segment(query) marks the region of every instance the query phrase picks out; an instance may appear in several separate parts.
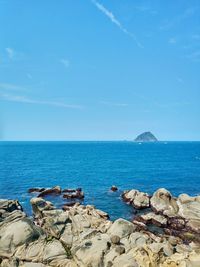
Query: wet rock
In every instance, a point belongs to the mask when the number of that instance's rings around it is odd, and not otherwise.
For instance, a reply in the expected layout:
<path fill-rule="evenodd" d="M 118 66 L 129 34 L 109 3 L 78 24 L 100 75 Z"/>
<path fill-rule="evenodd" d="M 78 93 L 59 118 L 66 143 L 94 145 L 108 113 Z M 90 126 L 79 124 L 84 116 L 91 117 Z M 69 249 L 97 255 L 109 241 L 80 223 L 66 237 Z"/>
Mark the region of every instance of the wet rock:
<path fill-rule="evenodd" d="M 63 194 L 63 198 L 70 199 L 83 199 L 84 197 L 84 193 L 81 188 L 79 188 L 75 190 L 70 189 L 70 191 L 68 190 L 67 192 L 66 190 L 64 191 L 67 193 Z"/>
<path fill-rule="evenodd" d="M 44 191 L 45 189 L 46 188 L 42 188 L 36 187 L 38 188 L 32 188 L 28 189 L 28 193 L 35 193 L 35 192 L 39 193 Z"/>
<path fill-rule="evenodd" d="M 65 189 L 64 190 L 63 188 L 62 193 L 71 193 L 76 192 L 76 189 L 72 189 L 68 188 L 70 189 L 67 188 Z"/>
<path fill-rule="evenodd" d="M 82 188 L 73 189 L 67 188 L 65 189 L 64 190 L 63 188 L 62 193 L 74 193 L 78 191 L 81 192 L 82 190 Z"/>
<path fill-rule="evenodd" d="M 110 189 L 111 191 L 116 192 L 118 189 L 114 184 Z"/>
<path fill-rule="evenodd" d="M 43 190 L 38 196 L 39 197 L 44 197 L 50 195 L 60 195 L 61 194 L 61 190 L 60 186 L 55 186 L 55 187 Z"/>

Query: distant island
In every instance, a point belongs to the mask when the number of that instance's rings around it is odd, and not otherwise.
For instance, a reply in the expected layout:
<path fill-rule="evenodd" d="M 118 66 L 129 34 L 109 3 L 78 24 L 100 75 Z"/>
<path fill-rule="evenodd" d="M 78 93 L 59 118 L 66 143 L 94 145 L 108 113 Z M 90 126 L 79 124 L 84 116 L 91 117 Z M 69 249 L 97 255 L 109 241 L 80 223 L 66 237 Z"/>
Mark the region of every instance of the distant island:
<path fill-rule="evenodd" d="M 156 142 L 159 140 L 150 132 L 145 132 L 137 136 L 135 140 L 133 141 L 140 142 Z"/>

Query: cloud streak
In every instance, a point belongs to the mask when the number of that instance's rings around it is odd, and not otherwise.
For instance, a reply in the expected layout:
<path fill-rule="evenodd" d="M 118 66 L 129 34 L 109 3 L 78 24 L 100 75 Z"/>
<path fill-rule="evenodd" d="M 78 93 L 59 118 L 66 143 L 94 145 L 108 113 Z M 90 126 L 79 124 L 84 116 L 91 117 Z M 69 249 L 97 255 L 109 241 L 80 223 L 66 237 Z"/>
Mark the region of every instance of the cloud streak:
<path fill-rule="evenodd" d="M 101 101 L 100 103 L 107 106 L 120 107 L 127 107 L 128 105 L 129 104 L 123 103 L 116 103 L 104 101 Z"/>
<path fill-rule="evenodd" d="M 61 59 L 60 61 L 67 69 L 69 67 L 70 63 L 70 61 L 66 59 Z"/>
<path fill-rule="evenodd" d="M 177 43 L 177 39 L 175 37 L 171 37 L 168 41 L 169 44 L 173 45 Z"/>
<path fill-rule="evenodd" d="M 29 98 L 25 96 L 15 95 L 5 94 L 1 94 L 0 97 L 3 100 L 11 102 L 25 103 L 30 104 L 46 105 L 51 106 L 63 108 L 72 109 L 83 109 L 83 106 L 79 105 L 66 104 L 61 102 L 53 101 L 49 101 L 37 100 L 30 98 Z"/>
<path fill-rule="evenodd" d="M 111 11 L 110 11 L 104 6 L 102 4 L 95 0 L 91 0 L 91 2 L 95 5 L 97 9 L 101 11 L 105 16 L 109 18 L 111 22 L 117 26 L 120 30 L 131 37 L 136 43 L 139 48 L 143 48 L 143 45 L 140 43 L 135 35 L 127 30 L 121 23 L 114 15 Z"/>
<path fill-rule="evenodd" d="M 7 54 L 10 60 L 11 58 L 11 61 L 14 57 L 15 52 L 14 51 L 12 48 L 8 47 L 6 48 L 5 49 Z"/>
<path fill-rule="evenodd" d="M 0 83 L 0 90 L 7 91 L 27 91 L 27 89 L 23 87 L 15 85 L 16 84 L 4 83 Z"/>
<path fill-rule="evenodd" d="M 170 20 L 165 21 L 165 22 L 161 27 L 160 25 L 160 30 L 168 30 L 177 24 L 178 24 L 185 20 L 186 19 L 187 19 L 193 16 L 198 8 L 196 7 L 191 7 L 186 9 L 185 9 L 183 13 L 178 15 Z"/>
<path fill-rule="evenodd" d="M 193 53 L 186 55 L 186 59 L 187 58 L 195 62 L 200 62 L 200 50 L 196 50 L 198 51 L 194 51 Z"/>

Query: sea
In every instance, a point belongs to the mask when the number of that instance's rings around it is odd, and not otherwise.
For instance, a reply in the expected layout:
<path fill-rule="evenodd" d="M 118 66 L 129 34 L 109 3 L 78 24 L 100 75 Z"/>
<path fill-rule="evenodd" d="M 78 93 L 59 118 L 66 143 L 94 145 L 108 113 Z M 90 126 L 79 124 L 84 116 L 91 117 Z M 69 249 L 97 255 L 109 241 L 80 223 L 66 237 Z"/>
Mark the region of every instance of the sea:
<path fill-rule="evenodd" d="M 0 144 L 0 199 L 18 199 L 22 205 L 27 214 L 31 215 L 30 199 L 38 194 L 26 192 L 28 189 L 34 187 L 52 187 L 58 185 L 64 188 L 76 188 L 81 187 L 85 194 L 85 198 L 82 204 L 89 204 L 93 205 L 109 214 L 112 221 L 113 220 L 120 217 L 131 220 L 134 214 L 134 209 L 122 201 L 120 196 L 124 190 L 135 189 L 151 194 L 159 188 L 165 188 L 170 191 L 173 195 L 177 196 L 182 193 L 186 193 L 193 196 L 200 194 L 200 142 L 168 142 L 140 143 L 125 141 L 118 141 L 66 142 L 8 142 L 2 141 Z M 52 196 L 47 199 L 52 201 L 59 209 L 66 201 L 60 196 Z M 115 185 L 119 188 L 117 192 L 110 191 L 111 185 Z"/>

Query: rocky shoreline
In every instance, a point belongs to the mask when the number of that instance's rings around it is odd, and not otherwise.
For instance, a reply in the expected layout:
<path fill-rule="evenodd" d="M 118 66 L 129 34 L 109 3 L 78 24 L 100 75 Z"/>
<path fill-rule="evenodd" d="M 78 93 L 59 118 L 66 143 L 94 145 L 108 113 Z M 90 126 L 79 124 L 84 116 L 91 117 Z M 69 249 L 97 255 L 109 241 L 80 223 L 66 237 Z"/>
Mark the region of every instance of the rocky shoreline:
<path fill-rule="evenodd" d="M 29 217 L 24 213 L 21 204 L 16 200 L 0 200 L 0 266 L 5 267 L 43 267 L 47 266 L 64 267 L 105 267 L 173 267 L 177 266 L 184 267 L 200 267 L 200 196 L 193 197 L 183 194 L 176 198 L 172 196 L 170 192 L 165 189 L 158 189 L 152 196 L 134 189 L 126 191 L 122 194 L 122 200 L 133 207 L 134 216 L 132 222 L 119 218 L 113 222 L 109 220 L 109 215 L 91 205 L 84 206 L 77 202 L 85 197 L 81 188 L 73 189 L 62 189 L 58 186 L 53 188 L 35 188 L 29 189 L 29 193 L 37 192 L 38 196 L 31 199 L 33 217 Z M 48 195 L 60 195 L 68 201 L 62 209 L 58 209 L 50 202 L 44 199 Z M 117 191 L 117 186 L 110 188 L 113 192 Z"/>

